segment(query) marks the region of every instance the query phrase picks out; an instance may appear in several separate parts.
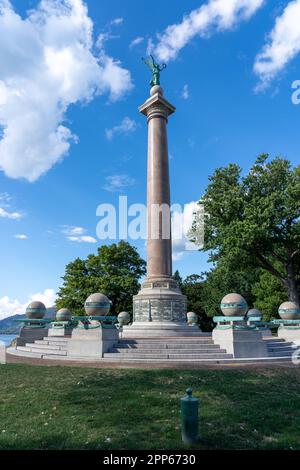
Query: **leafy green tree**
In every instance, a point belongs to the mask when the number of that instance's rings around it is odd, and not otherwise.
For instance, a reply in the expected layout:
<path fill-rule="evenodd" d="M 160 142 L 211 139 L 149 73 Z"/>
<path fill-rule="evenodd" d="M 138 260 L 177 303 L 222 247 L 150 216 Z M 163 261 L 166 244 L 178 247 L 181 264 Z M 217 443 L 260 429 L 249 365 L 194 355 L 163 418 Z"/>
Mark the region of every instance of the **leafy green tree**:
<path fill-rule="evenodd" d="M 72 311 L 74 315 L 82 315 L 84 302 L 89 295 L 96 292 L 100 292 L 108 296 L 112 303 L 111 313 L 118 313 L 123 310 L 131 312 L 132 308 L 132 296 L 138 292 L 140 286 L 139 279 L 146 274 L 146 263 L 140 256 L 135 248 L 123 240 L 117 244 L 99 247 L 97 255 L 89 255 L 86 260 L 77 259 L 66 266 L 65 274 L 62 278 L 64 283 L 59 290 L 56 305 L 57 308 L 67 307 Z"/>
<path fill-rule="evenodd" d="M 220 304 L 223 297 L 230 292 L 239 292 L 247 301 L 249 308 L 253 306 L 255 299 L 252 291 L 253 283 L 257 280 L 258 270 L 252 269 L 245 270 L 237 269 L 236 263 L 232 264 L 229 259 L 224 256 L 214 269 L 207 273 L 205 281 L 203 285 L 201 300 L 202 307 L 206 314 L 210 317 L 217 315 L 221 315 Z"/>
<path fill-rule="evenodd" d="M 254 307 L 259 309 L 263 314 L 263 319 L 268 322 L 272 317 L 274 318 L 278 317 L 278 308 L 282 302 L 286 301 L 287 294 L 287 290 L 278 279 L 267 271 L 261 270 L 260 276 L 258 281 L 253 285 L 252 292 L 255 297 Z"/>
<path fill-rule="evenodd" d="M 240 271 L 247 271 L 254 269 L 261 268 L 276 277 L 287 290 L 289 300 L 294 301 L 299 305 L 299 275 L 300 239 L 300 166 L 293 168 L 288 160 L 278 157 L 267 163 L 268 155 L 264 154 L 257 159 L 247 175 L 241 176 L 241 168 L 235 164 L 231 164 L 227 167 L 217 169 L 210 179 L 210 183 L 203 197 L 200 201 L 205 206 L 205 251 L 210 251 L 210 260 L 217 264 L 224 258 L 230 259 L 230 264 Z"/>
<path fill-rule="evenodd" d="M 172 275 L 173 279 L 177 281 L 179 287 L 181 288 L 182 284 L 183 281 L 181 276 L 178 270 L 176 270 L 173 275 L 173 277 Z"/>
<path fill-rule="evenodd" d="M 202 275 L 193 274 L 186 277 L 182 283 L 181 289 L 183 294 L 187 296 L 187 309 L 197 314 L 199 318 L 199 323 L 202 331 L 210 331 L 212 328 L 212 322 L 207 316 L 203 308 L 202 303 L 202 296 L 204 283 Z"/>

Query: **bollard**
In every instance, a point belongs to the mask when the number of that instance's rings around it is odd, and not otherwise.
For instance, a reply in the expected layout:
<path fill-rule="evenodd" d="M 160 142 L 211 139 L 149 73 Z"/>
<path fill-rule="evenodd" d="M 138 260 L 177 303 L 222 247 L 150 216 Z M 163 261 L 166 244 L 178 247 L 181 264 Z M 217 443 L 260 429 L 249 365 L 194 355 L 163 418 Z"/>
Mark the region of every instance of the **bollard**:
<path fill-rule="evenodd" d="M 181 419 L 182 441 L 186 444 L 193 444 L 198 442 L 198 414 L 199 400 L 192 396 L 192 389 L 188 388 L 186 391 L 187 395 L 181 398 Z"/>

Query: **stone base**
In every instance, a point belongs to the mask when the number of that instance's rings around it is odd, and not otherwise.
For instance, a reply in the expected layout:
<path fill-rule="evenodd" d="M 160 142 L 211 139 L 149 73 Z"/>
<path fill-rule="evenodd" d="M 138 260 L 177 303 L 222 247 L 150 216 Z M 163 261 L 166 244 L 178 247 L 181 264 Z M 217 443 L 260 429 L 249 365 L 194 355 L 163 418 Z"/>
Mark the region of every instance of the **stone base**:
<path fill-rule="evenodd" d="M 26 343 L 33 343 L 37 340 L 41 340 L 48 336 L 49 329 L 47 328 L 36 328 L 24 327 L 20 330 L 20 334 L 16 341 L 17 341 L 17 346 L 25 346 Z"/>
<path fill-rule="evenodd" d="M 77 328 L 73 329 L 71 339 L 68 340 L 67 351 L 67 356 L 97 357 L 102 358 L 104 353 L 109 351 L 112 347 L 118 343 L 119 337 L 119 330 L 113 325 L 106 325 L 104 329 L 103 327 L 93 329 Z"/>
<path fill-rule="evenodd" d="M 272 331 L 268 328 L 265 328 L 261 327 L 263 328 L 259 328 L 259 330 L 262 334 L 263 338 L 270 338 L 274 335 L 272 335 Z"/>
<path fill-rule="evenodd" d="M 290 327 L 280 326 L 278 329 L 278 338 L 281 338 L 289 342 L 295 342 L 296 344 L 300 344 L 300 326 L 298 327 Z"/>
<path fill-rule="evenodd" d="M 185 323 L 165 322 L 166 323 L 154 322 L 136 322 L 128 326 L 124 326 L 120 335 L 124 339 L 154 338 L 165 337 L 186 337 L 201 336 L 201 329 L 197 326 L 189 326 Z"/>
<path fill-rule="evenodd" d="M 64 327 L 56 328 L 50 328 L 48 331 L 48 336 L 51 337 L 69 337 L 72 335 L 73 327 L 72 327 L 62 326 Z"/>
<path fill-rule="evenodd" d="M 6 364 L 6 348 L 5 343 L 0 341 L 0 364 Z"/>
<path fill-rule="evenodd" d="M 234 327 L 230 327 L 225 329 L 221 328 L 215 328 L 212 333 L 212 338 L 215 344 L 217 344 L 223 349 L 224 349 L 235 358 L 264 358 L 268 357 L 268 351 L 266 342 L 263 340 L 262 333 L 256 330 L 242 330 L 234 329 Z"/>

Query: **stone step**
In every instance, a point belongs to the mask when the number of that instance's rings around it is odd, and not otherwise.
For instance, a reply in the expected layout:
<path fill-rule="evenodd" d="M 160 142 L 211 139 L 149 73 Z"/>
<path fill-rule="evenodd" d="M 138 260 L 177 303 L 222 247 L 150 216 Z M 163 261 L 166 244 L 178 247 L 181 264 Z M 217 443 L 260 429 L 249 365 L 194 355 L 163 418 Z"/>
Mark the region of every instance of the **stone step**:
<path fill-rule="evenodd" d="M 225 353 L 198 354 L 175 354 L 177 353 L 169 354 L 148 354 L 138 353 L 134 354 L 112 353 L 105 353 L 104 356 L 106 358 L 114 358 L 126 359 L 130 358 L 135 359 L 163 359 L 167 360 L 172 359 L 206 359 L 210 358 L 214 359 L 225 358 L 230 358 L 233 356 Z"/>
<path fill-rule="evenodd" d="M 66 347 L 68 343 L 68 341 L 67 340 L 61 341 L 51 341 L 47 340 L 43 339 L 45 340 L 36 340 L 34 344 L 47 345 L 59 346 Z"/>
<path fill-rule="evenodd" d="M 288 346 L 284 345 L 280 346 L 268 346 L 268 351 L 294 351 L 299 348 L 295 345 Z"/>
<path fill-rule="evenodd" d="M 272 363 L 291 362 L 291 357 L 276 357 L 254 358 L 243 359 L 241 358 L 233 358 L 231 357 L 222 359 L 222 358 L 214 359 L 216 358 L 202 358 L 198 360 L 185 358 L 181 359 L 157 359 L 153 358 L 149 359 L 126 358 L 123 358 L 124 362 L 135 364 L 140 364 L 163 363 L 169 364 L 173 362 L 185 364 L 191 363 L 222 364 L 243 364 L 264 363 L 262 364 Z M 113 357 L 105 357 L 100 360 L 109 363 L 119 363 L 120 359 L 118 355 L 116 355 Z"/>
<path fill-rule="evenodd" d="M 18 347 L 18 350 L 23 351 L 25 351 L 35 353 L 39 355 L 49 354 L 51 355 L 53 354 L 58 355 L 65 356 L 67 355 L 67 351 L 65 349 L 65 351 L 53 349 L 47 349 L 38 347 L 38 345 L 37 344 L 35 348 L 34 345 L 30 345 L 32 346 Z M 27 349 L 22 349 L 25 348 Z"/>
<path fill-rule="evenodd" d="M 142 339 L 130 340 L 120 339 L 118 343 L 118 344 L 131 345 L 148 345 L 152 346 L 153 345 L 160 344 L 168 346 L 168 345 L 172 346 L 177 347 L 182 344 L 183 345 L 199 345 L 214 344 L 212 339 L 211 338 L 207 338 L 202 340 L 196 339 L 198 340 L 187 340 L 186 338 L 182 338 L 179 340 L 170 340 L 166 339 L 154 340 L 146 340 Z"/>
<path fill-rule="evenodd" d="M 283 341 L 279 342 L 268 342 L 267 345 L 269 347 L 279 347 L 277 348 L 281 347 L 290 346 L 295 346 L 295 344 L 291 342 L 288 342 Z"/>
<path fill-rule="evenodd" d="M 41 359 L 43 357 L 42 354 L 39 354 L 35 352 L 32 352 L 28 350 L 20 350 L 20 348 L 19 346 L 16 350 L 15 348 L 13 352 L 9 351 L 9 353 L 12 353 L 17 356 L 28 357 L 37 358 Z"/>
<path fill-rule="evenodd" d="M 146 344 L 140 343 L 136 344 L 120 343 L 116 343 L 115 346 L 116 348 L 129 349 L 184 349 L 191 349 L 195 348 L 199 349 L 212 348 L 216 348 L 220 347 L 212 342 L 210 343 L 205 344 L 199 343 L 184 343 L 186 344 L 180 343 L 176 344 L 176 343 L 171 344 L 167 343 L 154 343 Z"/>
<path fill-rule="evenodd" d="M 199 348 L 174 349 L 156 348 L 152 349 L 148 349 L 136 348 L 137 349 L 129 348 L 131 349 L 120 348 L 116 347 L 109 351 L 110 353 L 133 354 L 199 354 L 220 353 L 218 352 L 226 353 L 226 349 L 220 349 L 219 347 L 215 347 L 203 349 Z"/>
<path fill-rule="evenodd" d="M 55 342 L 60 342 L 58 343 L 64 342 L 68 342 L 68 339 L 64 338 L 66 337 L 53 336 L 49 336 L 45 338 L 44 337 L 44 341 L 47 341 L 52 343 Z"/>
<path fill-rule="evenodd" d="M 295 350 L 290 350 L 292 351 L 287 351 L 269 352 L 270 357 L 291 357 L 293 355 L 294 351 Z"/>
<path fill-rule="evenodd" d="M 172 350 L 198 349 L 218 349 L 220 346 L 213 344 L 192 344 L 188 343 L 184 344 L 166 344 L 162 343 L 150 344 L 128 344 L 116 343 L 114 347 L 124 350 L 151 350 L 155 349 Z"/>
<path fill-rule="evenodd" d="M 67 347 L 63 345 L 53 345 L 37 343 L 26 343 L 25 346 L 32 349 L 37 349 L 35 348 L 46 350 L 58 350 L 58 351 L 67 349 Z"/>

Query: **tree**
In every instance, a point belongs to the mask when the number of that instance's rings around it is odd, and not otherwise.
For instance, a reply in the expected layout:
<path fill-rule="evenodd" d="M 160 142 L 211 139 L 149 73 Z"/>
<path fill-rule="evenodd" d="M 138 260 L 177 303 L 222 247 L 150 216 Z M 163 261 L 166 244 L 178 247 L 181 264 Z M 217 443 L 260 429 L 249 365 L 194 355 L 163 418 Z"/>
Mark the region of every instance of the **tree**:
<path fill-rule="evenodd" d="M 89 255 L 84 261 L 78 258 L 66 266 L 65 274 L 62 278 L 63 284 L 58 293 L 58 298 L 56 304 L 57 308 L 67 307 L 72 311 L 74 315 L 82 315 L 84 312 L 83 307 L 86 299 L 91 293 L 100 292 L 108 296 L 112 303 L 111 313 L 116 314 L 123 310 L 131 312 L 132 308 L 132 296 L 137 294 L 140 286 L 139 279 L 146 274 L 146 263 L 140 256 L 135 247 L 124 241 L 122 241 L 117 244 L 99 247 L 97 255 Z"/>
<path fill-rule="evenodd" d="M 182 283 L 181 289 L 183 294 L 187 296 L 187 309 L 197 314 L 199 318 L 199 323 L 202 331 L 211 331 L 212 327 L 212 322 L 207 316 L 203 308 L 202 303 L 202 295 L 204 283 L 203 276 L 195 274 L 186 277 Z"/>
<path fill-rule="evenodd" d="M 255 299 L 252 290 L 253 285 L 258 276 L 258 270 L 250 269 L 241 270 L 232 264 L 228 258 L 223 257 L 216 267 L 207 273 L 205 281 L 203 285 L 201 300 L 202 307 L 206 314 L 210 317 L 217 315 L 221 315 L 220 304 L 223 297 L 227 294 L 232 292 L 236 292 L 242 295 L 247 301 L 249 308 L 253 306 Z"/>
<path fill-rule="evenodd" d="M 174 276 L 172 276 L 175 281 L 176 279 L 176 283 L 177 282 L 179 287 L 181 288 L 182 284 L 183 281 L 181 276 L 178 270 L 176 270 L 173 275 Z"/>
<path fill-rule="evenodd" d="M 267 271 L 261 270 L 260 274 L 259 279 L 253 286 L 252 291 L 255 297 L 254 307 L 259 309 L 263 314 L 263 320 L 268 321 L 273 317 L 274 318 L 278 317 L 278 308 L 282 302 L 286 301 L 287 290 L 277 278 Z"/>
<path fill-rule="evenodd" d="M 241 271 L 261 268 L 276 277 L 287 290 L 289 300 L 294 301 L 299 305 L 299 270 L 300 244 L 300 166 L 293 168 L 288 160 L 278 157 L 267 163 L 268 155 L 262 154 L 257 160 L 246 176 L 241 176 L 241 168 L 234 164 L 216 170 L 203 197 L 200 201 L 205 206 L 205 251 L 210 251 L 210 260 L 217 264 L 225 257 L 230 260 L 231 264 Z"/>

